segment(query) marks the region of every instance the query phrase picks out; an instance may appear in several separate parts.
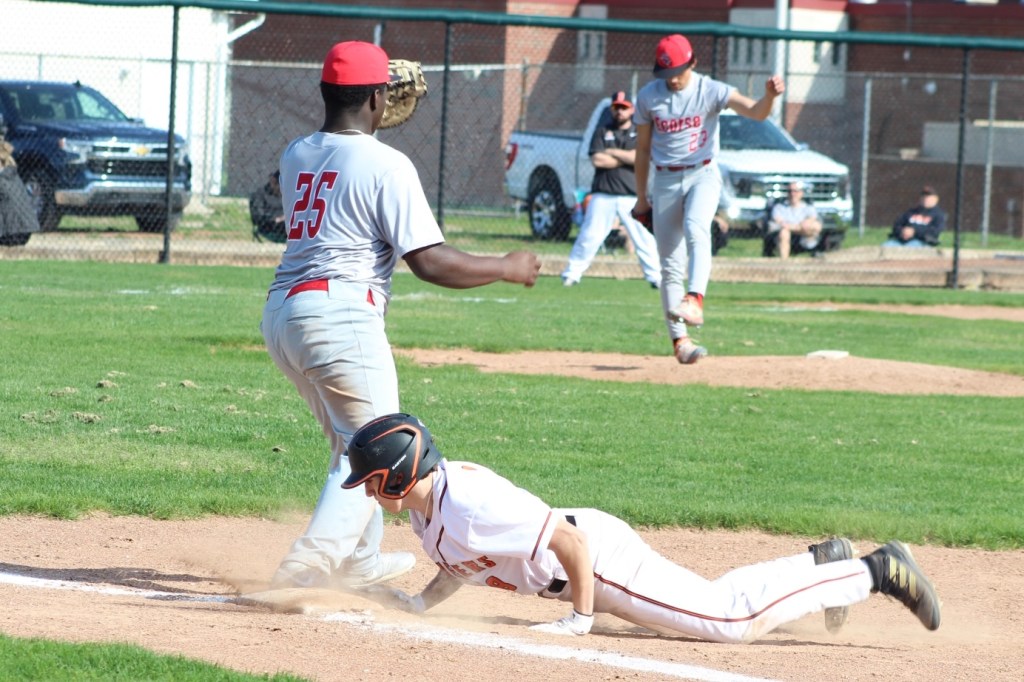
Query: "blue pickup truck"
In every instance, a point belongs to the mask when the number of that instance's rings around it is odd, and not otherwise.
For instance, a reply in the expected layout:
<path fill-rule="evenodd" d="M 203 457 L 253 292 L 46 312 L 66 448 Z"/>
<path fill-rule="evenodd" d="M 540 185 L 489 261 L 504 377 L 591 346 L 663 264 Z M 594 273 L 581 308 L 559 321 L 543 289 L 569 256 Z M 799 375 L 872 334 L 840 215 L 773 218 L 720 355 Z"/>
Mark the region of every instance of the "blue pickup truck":
<path fill-rule="evenodd" d="M 145 127 L 140 121 L 130 118 L 97 90 L 78 83 L 0 80 L 0 114 L 8 125 L 7 139 L 13 146 L 19 174 L 32 197 L 42 231 L 56 230 L 63 215 L 132 215 L 142 232 L 162 232 L 175 227 L 191 196 L 191 165 L 184 139 L 175 136 L 171 215 L 167 214 L 166 185 L 168 158 L 168 131 Z"/>

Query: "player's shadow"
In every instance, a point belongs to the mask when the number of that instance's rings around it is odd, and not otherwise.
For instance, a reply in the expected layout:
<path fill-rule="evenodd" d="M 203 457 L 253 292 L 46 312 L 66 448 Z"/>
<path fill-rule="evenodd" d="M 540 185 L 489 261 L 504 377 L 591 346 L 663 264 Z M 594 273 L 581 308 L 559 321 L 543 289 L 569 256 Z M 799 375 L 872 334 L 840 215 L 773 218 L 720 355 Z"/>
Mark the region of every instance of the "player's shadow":
<path fill-rule="evenodd" d="M 597 372 L 616 372 L 635 371 L 641 369 L 639 366 L 627 366 L 605 365 L 590 365 L 589 368 Z"/>
<path fill-rule="evenodd" d="M 187 574 L 169 574 L 149 569 L 128 567 L 88 568 L 44 568 L 0 562 L 0 573 L 8 573 L 28 578 L 86 584 L 115 585 L 134 589 L 184 593 L 201 592 L 182 586 L 175 586 L 174 582 L 182 585 L 209 582 L 210 577 Z"/>
<path fill-rule="evenodd" d="M 730 646 L 695 637 L 665 632 L 660 632 L 638 626 L 611 629 L 595 625 L 588 636 L 621 640 L 653 640 L 713 646 Z M 818 647 L 853 648 L 880 651 L 898 651 L 898 647 L 890 647 L 847 641 L 801 640 L 791 639 L 785 640 L 760 639 L 742 646 L 792 647 L 809 646 Z M 466 620 L 493 625 L 507 625 L 525 628 L 539 624 L 539 621 L 503 616 L 482 616 L 478 614 L 446 614 L 442 616 L 438 614 L 443 619 L 455 618 L 459 620 Z M 786 630 L 779 628 L 776 633 L 787 634 Z"/>
<path fill-rule="evenodd" d="M 620 639 L 648 640 L 654 638 L 660 641 L 670 641 L 684 643 L 697 643 L 712 646 L 735 646 L 735 644 L 719 643 L 700 638 L 652 630 L 636 626 L 622 630 L 605 630 L 596 626 L 591 632 L 592 635 L 603 635 Z M 804 646 L 850 648 L 884 651 L 898 651 L 898 647 L 890 647 L 847 641 L 837 641 L 792 639 L 786 640 L 758 639 L 741 646 L 748 647 L 768 646 L 773 647 L 795 647 Z M 778 628 L 772 633 L 781 634 L 793 634 L 782 628 Z"/>

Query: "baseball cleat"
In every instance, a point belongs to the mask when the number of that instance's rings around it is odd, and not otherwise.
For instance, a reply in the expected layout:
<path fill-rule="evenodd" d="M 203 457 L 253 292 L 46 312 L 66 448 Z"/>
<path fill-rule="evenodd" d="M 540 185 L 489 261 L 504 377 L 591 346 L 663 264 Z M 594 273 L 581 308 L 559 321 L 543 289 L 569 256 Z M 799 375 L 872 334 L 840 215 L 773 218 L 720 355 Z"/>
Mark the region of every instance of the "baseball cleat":
<path fill-rule="evenodd" d="M 332 581 L 346 588 L 353 589 L 359 589 L 385 582 L 409 572 L 415 566 L 415 558 L 413 554 L 408 552 L 395 552 L 393 553 L 379 553 L 377 562 L 370 572 L 359 574 L 342 574 L 332 577 Z"/>
<path fill-rule="evenodd" d="M 686 294 L 678 305 L 668 311 L 668 315 L 671 320 L 675 322 L 682 322 L 689 326 L 695 327 L 699 327 L 703 325 L 703 313 L 701 303 L 693 296 Z"/>
<path fill-rule="evenodd" d="M 681 364 L 694 364 L 700 359 L 708 355 L 707 349 L 694 343 L 688 338 L 682 338 L 675 343 L 674 351 L 677 361 Z"/>
<path fill-rule="evenodd" d="M 809 546 L 808 550 L 813 554 L 815 565 L 844 560 L 853 559 L 853 550 L 850 541 L 845 538 L 833 538 L 827 541 Z M 830 633 L 837 633 L 848 620 L 849 612 L 849 606 L 825 608 L 824 614 L 826 627 Z"/>
<path fill-rule="evenodd" d="M 871 572 L 874 583 L 873 591 L 894 597 L 901 602 L 916 615 L 922 624 L 929 630 L 937 630 L 941 620 L 940 603 L 934 587 L 915 562 L 908 546 L 898 541 L 891 541 L 865 558 Z"/>

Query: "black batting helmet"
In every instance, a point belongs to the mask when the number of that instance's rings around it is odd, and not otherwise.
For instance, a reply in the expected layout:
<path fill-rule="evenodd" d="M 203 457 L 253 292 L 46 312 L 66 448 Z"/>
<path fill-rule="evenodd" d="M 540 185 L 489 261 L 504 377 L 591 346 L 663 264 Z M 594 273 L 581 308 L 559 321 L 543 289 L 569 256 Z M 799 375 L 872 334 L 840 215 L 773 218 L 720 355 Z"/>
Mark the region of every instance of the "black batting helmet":
<path fill-rule="evenodd" d="M 376 418 L 363 426 L 353 435 L 347 449 L 351 473 L 341 485 L 347 489 L 358 487 L 374 475 L 382 475 L 382 480 L 378 488 L 379 496 L 391 499 L 403 499 L 418 481 L 425 478 L 442 456 L 426 426 L 416 417 L 402 412 Z"/>

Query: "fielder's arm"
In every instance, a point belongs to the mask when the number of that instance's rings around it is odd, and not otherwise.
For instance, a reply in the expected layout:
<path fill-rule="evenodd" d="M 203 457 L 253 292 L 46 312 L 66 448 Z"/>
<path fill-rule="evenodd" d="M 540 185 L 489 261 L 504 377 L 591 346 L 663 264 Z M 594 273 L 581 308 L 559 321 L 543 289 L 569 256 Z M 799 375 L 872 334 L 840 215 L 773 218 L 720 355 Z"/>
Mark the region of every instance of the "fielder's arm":
<path fill-rule="evenodd" d="M 636 213 L 642 213 L 651 209 L 648 200 L 648 181 L 651 159 L 651 150 L 652 128 L 650 124 L 636 125 L 637 139 L 634 157 L 634 167 L 637 195 Z"/>
<path fill-rule="evenodd" d="M 726 106 L 732 109 L 742 116 L 756 120 L 765 120 L 771 113 L 775 99 L 784 92 L 785 88 L 784 82 L 780 76 L 773 76 L 766 81 L 764 96 L 755 102 L 754 100 L 733 90 L 728 98 Z"/>
<path fill-rule="evenodd" d="M 475 256 L 441 243 L 406 253 L 404 259 L 412 271 L 419 279 L 447 288 L 460 289 L 477 287 L 499 281 L 521 284 L 532 288 L 539 273 L 540 263 L 535 254 L 523 251 L 512 252 L 500 257 Z"/>

